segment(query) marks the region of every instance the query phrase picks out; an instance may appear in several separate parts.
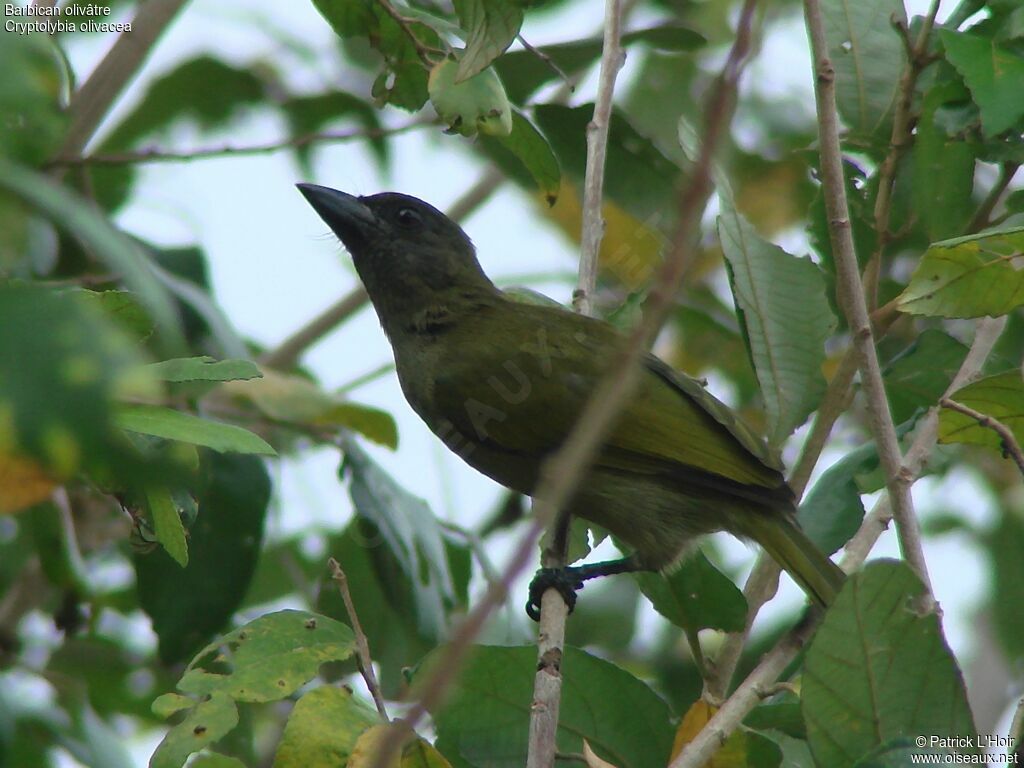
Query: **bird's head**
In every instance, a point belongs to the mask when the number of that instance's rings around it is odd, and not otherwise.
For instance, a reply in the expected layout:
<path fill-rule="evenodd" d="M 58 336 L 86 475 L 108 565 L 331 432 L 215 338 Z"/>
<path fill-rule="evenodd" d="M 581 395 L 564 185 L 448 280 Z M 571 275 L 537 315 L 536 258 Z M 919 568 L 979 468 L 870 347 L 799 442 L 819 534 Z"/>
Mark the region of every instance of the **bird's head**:
<path fill-rule="evenodd" d="M 412 196 L 390 192 L 360 197 L 319 185 L 300 183 L 298 189 L 346 247 L 386 328 L 394 312 L 421 311 L 434 305 L 446 295 L 475 291 L 494 292 L 493 286 L 480 267 L 471 240 L 458 225 L 431 205 Z"/>

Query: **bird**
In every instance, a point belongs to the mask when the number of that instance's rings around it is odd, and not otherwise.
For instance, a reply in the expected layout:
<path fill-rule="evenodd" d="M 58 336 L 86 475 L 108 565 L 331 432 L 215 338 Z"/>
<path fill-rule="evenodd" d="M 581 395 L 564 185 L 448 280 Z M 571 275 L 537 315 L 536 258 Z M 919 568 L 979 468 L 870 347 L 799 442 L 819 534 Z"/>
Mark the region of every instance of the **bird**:
<path fill-rule="evenodd" d="M 423 200 L 393 191 L 359 197 L 324 186 L 300 182 L 298 190 L 347 249 L 393 351 L 398 379 L 406 400 L 430 430 L 468 465 L 509 489 L 530 497 L 537 489 L 543 463 L 562 446 L 594 389 L 612 366 L 623 341 L 622 332 L 608 322 L 544 303 L 522 301 L 499 290 L 483 271 L 470 238 L 457 223 Z M 697 380 L 674 369 L 653 354 L 644 355 L 642 377 L 566 505 L 567 513 L 602 526 L 633 551 L 618 560 L 539 570 L 530 588 L 527 613 L 537 620 L 541 595 L 549 586 L 560 590 L 571 611 L 583 582 L 599 576 L 632 571 L 672 572 L 703 535 L 723 530 L 759 545 L 823 608 L 833 603 L 845 574 L 804 534 L 797 522 L 794 494 L 784 478 L 782 465 L 759 436 Z"/>

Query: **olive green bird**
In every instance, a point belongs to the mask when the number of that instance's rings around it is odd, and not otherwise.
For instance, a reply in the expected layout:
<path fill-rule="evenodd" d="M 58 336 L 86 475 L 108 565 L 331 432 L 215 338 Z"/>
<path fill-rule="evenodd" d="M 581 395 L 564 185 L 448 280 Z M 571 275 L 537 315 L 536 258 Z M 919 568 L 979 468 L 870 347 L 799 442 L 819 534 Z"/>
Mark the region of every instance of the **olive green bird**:
<path fill-rule="evenodd" d="M 623 341 L 620 332 L 610 324 L 555 307 L 514 301 L 497 289 L 480 267 L 471 241 L 459 226 L 424 201 L 394 192 L 357 197 L 322 186 L 298 184 L 301 193 L 346 246 L 393 349 L 399 381 L 408 403 L 437 436 L 469 465 L 506 487 L 529 496 L 536 490 L 542 464 L 562 445 Z M 635 550 L 623 559 L 554 571 L 542 568 L 532 586 L 527 612 L 536 619 L 541 593 L 551 585 L 561 590 L 571 609 L 583 581 L 600 575 L 637 570 L 665 571 L 678 564 L 698 535 L 724 530 L 761 545 L 819 605 L 829 606 L 841 586 L 844 574 L 802 533 L 795 520 L 794 497 L 776 461 L 759 438 L 695 380 L 676 371 L 653 355 L 646 355 L 642 379 L 567 506 L 569 513 L 601 525 Z"/>

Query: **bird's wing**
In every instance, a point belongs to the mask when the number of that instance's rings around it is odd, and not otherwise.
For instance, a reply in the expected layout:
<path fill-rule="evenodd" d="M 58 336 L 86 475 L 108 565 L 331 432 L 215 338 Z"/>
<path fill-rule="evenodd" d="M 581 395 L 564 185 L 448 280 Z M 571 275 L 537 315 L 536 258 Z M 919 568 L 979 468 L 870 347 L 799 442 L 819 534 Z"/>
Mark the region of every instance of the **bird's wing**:
<path fill-rule="evenodd" d="M 437 414 L 450 421 L 462 434 L 503 452 L 540 457 L 561 445 L 600 380 L 612 362 L 622 336 L 609 325 L 556 309 L 523 305 L 512 328 L 503 315 L 500 331 L 487 328 L 492 319 L 485 317 L 461 331 L 454 356 L 440 367 L 432 395 Z M 596 463 L 624 470 L 674 475 L 689 481 L 701 476 L 725 479 L 725 483 L 786 491 L 779 465 L 759 438 L 695 380 L 678 373 L 657 358 L 648 355 L 639 389 L 628 401 Z M 572 318 L 573 326 L 565 323 L 566 314 Z"/>

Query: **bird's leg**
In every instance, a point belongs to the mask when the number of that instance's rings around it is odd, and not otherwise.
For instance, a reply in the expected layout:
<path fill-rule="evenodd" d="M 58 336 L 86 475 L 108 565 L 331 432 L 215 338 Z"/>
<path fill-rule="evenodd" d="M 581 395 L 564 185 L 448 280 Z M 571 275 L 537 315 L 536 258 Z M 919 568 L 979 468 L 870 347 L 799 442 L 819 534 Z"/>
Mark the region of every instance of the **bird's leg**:
<path fill-rule="evenodd" d="M 535 621 L 539 621 L 540 613 L 541 599 L 545 591 L 550 588 L 556 589 L 562 596 L 571 614 L 576 602 L 576 591 L 584 587 L 584 582 L 597 577 L 644 570 L 649 570 L 640 564 L 635 554 L 624 558 L 577 566 L 568 566 L 560 568 L 542 568 L 537 571 L 530 585 L 526 613 Z"/>

